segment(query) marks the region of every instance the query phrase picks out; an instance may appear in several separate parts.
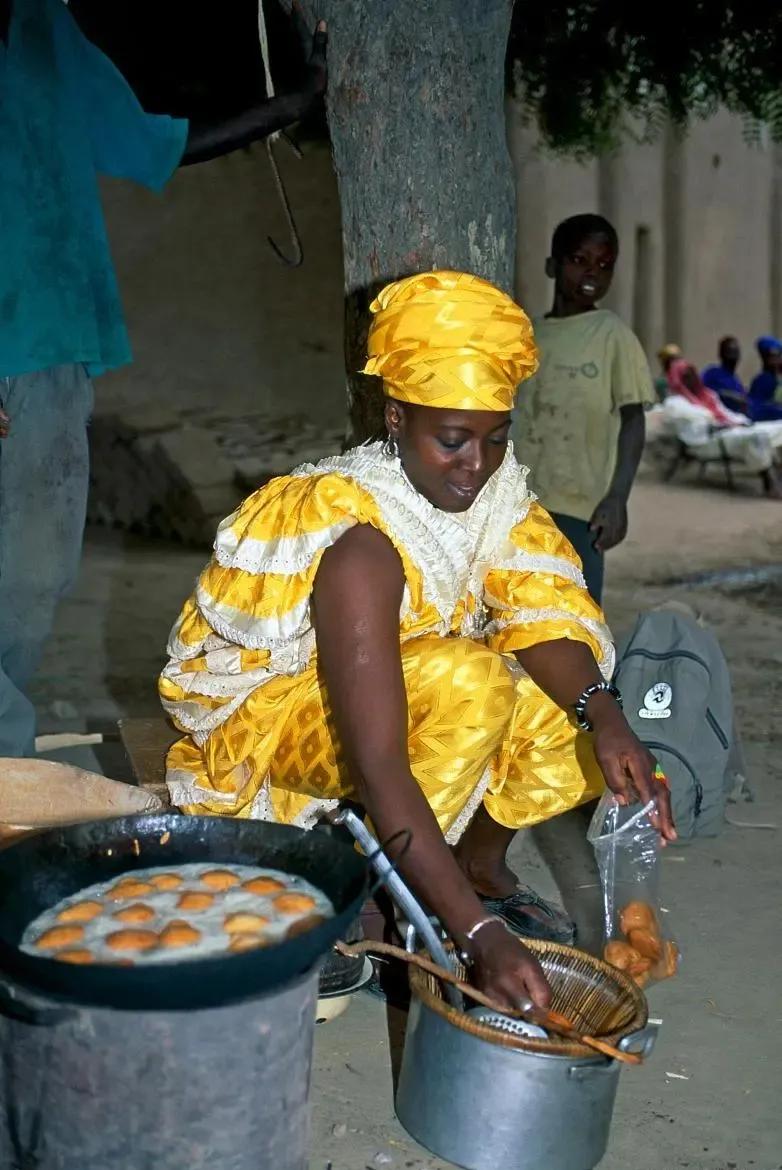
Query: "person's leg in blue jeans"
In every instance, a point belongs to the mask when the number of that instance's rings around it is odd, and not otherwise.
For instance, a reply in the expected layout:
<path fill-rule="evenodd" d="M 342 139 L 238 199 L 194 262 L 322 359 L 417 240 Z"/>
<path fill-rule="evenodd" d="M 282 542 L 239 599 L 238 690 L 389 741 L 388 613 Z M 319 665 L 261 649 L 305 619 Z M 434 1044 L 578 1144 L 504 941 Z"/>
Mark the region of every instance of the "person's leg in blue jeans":
<path fill-rule="evenodd" d="M 93 387 L 82 365 L 67 365 L 10 378 L 0 377 L 0 404 L 10 419 L 10 434 L 0 441 L 0 756 L 26 756 L 34 752 L 35 711 L 24 691 L 36 669 L 52 626 L 57 603 L 74 581 L 80 561 L 89 478 L 87 426 L 93 403 Z"/>
<path fill-rule="evenodd" d="M 552 513 L 552 518 L 560 530 L 571 542 L 582 561 L 584 577 L 589 594 L 598 605 L 602 605 L 602 597 L 604 578 L 604 554 L 594 548 L 595 533 L 591 532 L 587 521 L 562 514 Z"/>

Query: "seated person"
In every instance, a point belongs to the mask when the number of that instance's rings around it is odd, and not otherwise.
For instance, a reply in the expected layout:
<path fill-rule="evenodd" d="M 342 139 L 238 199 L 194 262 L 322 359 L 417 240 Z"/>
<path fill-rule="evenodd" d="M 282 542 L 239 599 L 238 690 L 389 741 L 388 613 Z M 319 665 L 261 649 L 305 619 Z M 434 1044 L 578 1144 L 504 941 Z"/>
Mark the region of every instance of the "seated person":
<path fill-rule="evenodd" d="M 705 385 L 695 366 L 681 357 L 672 363 L 668 371 L 668 378 L 671 394 L 680 396 L 695 405 L 700 406 L 709 412 L 715 426 L 720 427 L 747 425 L 749 420 L 743 415 L 724 406 L 717 392 Z"/>
<path fill-rule="evenodd" d="M 695 457 L 708 462 L 726 457 L 741 461 L 746 468 L 759 474 L 766 494 L 775 499 L 782 498 L 782 485 L 775 467 L 776 453 L 782 446 L 782 424 L 772 421 L 753 423 L 744 415 L 731 411 L 723 405 L 717 393 L 704 385 L 695 367 L 683 358 L 672 364 L 669 371 L 671 393 L 661 409 L 666 421 L 681 442 L 687 445 Z"/>
<path fill-rule="evenodd" d="M 762 364 L 762 370 L 752 381 L 749 392 L 750 410 L 750 417 L 757 422 L 782 420 L 782 394 L 780 390 L 780 370 L 782 366 L 782 341 L 772 336 L 762 336 L 757 340 L 756 345 Z"/>
<path fill-rule="evenodd" d="M 475 983 L 507 1004 L 526 994 L 544 1004 L 549 991 L 538 962 L 504 924 L 538 937 L 572 939 L 572 924 L 556 909 L 519 884 L 505 857 L 515 833 L 595 797 L 608 785 L 624 801 L 657 799 L 662 837 L 675 838 L 667 790 L 654 779 L 655 760 L 631 732 L 610 683 L 614 653 L 601 611 L 589 597 L 574 549 L 529 492 L 508 438 L 515 389 L 538 365 L 528 317 L 506 294 L 475 276 L 446 271 L 425 273 L 390 284 L 373 303 L 366 373 L 383 378 L 386 437 L 274 480 L 251 495 L 218 529 L 215 550 L 171 634 L 160 690 L 165 709 L 185 735 L 168 754 L 168 781 L 172 800 L 186 812 L 257 818 L 308 827 L 344 799 L 360 803 L 414 890 L 472 958 Z M 412 833 L 407 849 L 393 842 L 405 829 Z"/>
<path fill-rule="evenodd" d="M 719 343 L 719 364 L 707 367 L 701 375 L 704 386 L 718 394 L 723 404 L 730 410 L 745 415 L 749 415 L 749 400 L 747 391 L 736 372 L 741 355 L 740 347 L 737 339 L 732 336 L 726 336 Z"/>

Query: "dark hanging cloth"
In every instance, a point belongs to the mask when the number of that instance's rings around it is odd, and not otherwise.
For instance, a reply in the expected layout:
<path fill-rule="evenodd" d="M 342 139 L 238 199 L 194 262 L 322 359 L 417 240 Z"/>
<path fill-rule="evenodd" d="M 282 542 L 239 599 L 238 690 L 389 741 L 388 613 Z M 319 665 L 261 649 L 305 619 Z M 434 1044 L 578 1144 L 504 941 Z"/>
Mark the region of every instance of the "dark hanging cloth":
<path fill-rule="evenodd" d="M 70 0 L 70 7 L 83 32 L 110 57 L 128 81 L 146 110 L 201 120 L 226 116 L 264 101 L 266 94 L 258 35 L 257 0 L 206 0 L 198 5 L 189 0 Z M 275 66 L 275 82 L 279 92 L 286 88 L 286 80 L 300 80 L 302 51 L 281 5 L 271 0 L 265 6 L 271 53 Z"/>
<path fill-rule="evenodd" d="M 12 5 L 13 0 L 0 0 L 0 40 L 7 45 Z"/>

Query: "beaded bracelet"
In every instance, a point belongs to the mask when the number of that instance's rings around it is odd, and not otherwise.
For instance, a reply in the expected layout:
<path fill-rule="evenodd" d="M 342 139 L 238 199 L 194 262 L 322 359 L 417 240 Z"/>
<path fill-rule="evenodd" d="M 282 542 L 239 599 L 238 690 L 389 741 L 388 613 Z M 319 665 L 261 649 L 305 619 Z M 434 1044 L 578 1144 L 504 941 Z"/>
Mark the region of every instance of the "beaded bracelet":
<path fill-rule="evenodd" d="M 593 726 L 586 713 L 588 703 L 590 698 L 597 693 L 607 693 L 615 699 L 621 708 L 623 704 L 621 693 L 613 683 L 604 680 L 587 686 L 574 704 L 576 723 L 581 730 L 589 732 L 593 730 Z"/>

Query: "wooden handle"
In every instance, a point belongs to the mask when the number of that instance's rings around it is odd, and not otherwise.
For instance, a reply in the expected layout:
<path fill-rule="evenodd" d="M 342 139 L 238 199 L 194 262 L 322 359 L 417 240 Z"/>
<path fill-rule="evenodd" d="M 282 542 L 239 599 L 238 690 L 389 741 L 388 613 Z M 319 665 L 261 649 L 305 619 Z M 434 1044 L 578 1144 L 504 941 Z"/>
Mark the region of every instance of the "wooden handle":
<path fill-rule="evenodd" d="M 392 944 L 368 940 L 363 942 L 348 944 L 339 941 L 334 945 L 338 952 L 348 957 L 357 957 L 362 954 L 371 953 L 387 955 L 419 968 L 454 986 L 463 994 L 491 1010 L 541 1026 L 563 1037 L 577 1041 L 612 1059 L 628 1064 L 639 1065 L 643 1059 L 641 1055 L 622 1051 L 606 1042 L 590 1036 L 582 1035 L 568 1019 L 559 1013 L 537 1008 L 532 1012 L 523 1012 L 516 1008 L 505 1007 L 473 986 L 459 979 L 456 975 L 422 955 L 409 952 Z"/>

